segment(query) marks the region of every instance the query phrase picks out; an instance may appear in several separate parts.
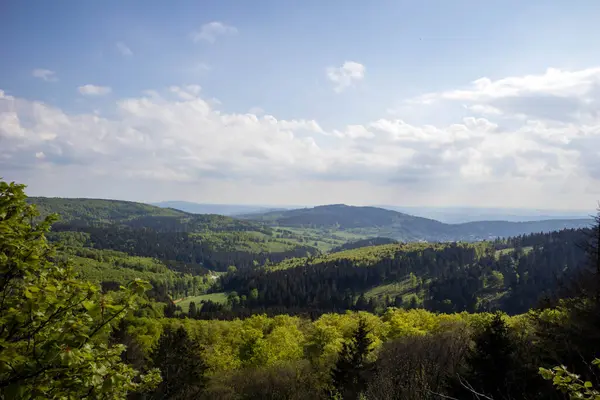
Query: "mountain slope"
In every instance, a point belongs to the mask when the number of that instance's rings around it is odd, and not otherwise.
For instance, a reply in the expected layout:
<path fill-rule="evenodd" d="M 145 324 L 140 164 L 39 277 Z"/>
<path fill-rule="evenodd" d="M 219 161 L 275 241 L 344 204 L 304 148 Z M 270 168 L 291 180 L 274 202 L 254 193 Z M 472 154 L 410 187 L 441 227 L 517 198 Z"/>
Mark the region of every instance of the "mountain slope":
<path fill-rule="evenodd" d="M 380 236 L 407 241 L 473 241 L 518 235 L 539 232 L 546 232 L 568 228 L 584 228 L 590 225 L 591 219 L 554 220 L 523 222 L 493 221 L 481 221 L 458 224 L 448 224 L 426 218 L 418 217 L 395 211 L 374 207 L 359 207 L 340 204 L 284 211 L 279 211 L 243 216 L 248 219 L 263 222 L 273 226 L 333 229 L 345 231 L 370 237 Z"/>
<path fill-rule="evenodd" d="M 172 268 L 187 272 L 197 272 L 207 269 L 224 270 L 231 266 L 244 268 L 262 264 L 267 261 L 278 262 L 289 257 L 300 257 L 318 253 L 317 249 L 304 243 L 301 237 L 291 234 L 284 238 L 274 233 L 273 229 L 261 223 L 218 215 L 202 214 L 191 214 L 172 209 L 165 209 L 145 204 L 112 200 L 47 198 L 29 198 L 30 203 L 36 204 L 42 216 L 57 212 L 61 218 L 52 228 L 49 238 L 68 243 L 72 246 L 121 251 L 133 256 L 151 257 L 166 261 Z"/>
<path fill-rule="evenodd" d="M 37 197 L 30 197 L 26 200 L 31 204 L 35 204 L 42 217 L 52 213 L 58 213 L 61 217 L 61 222 L 67 222 L 76 220 L 90 222 L 119 222 L 131 220 L 140 217 L 146 217 L 150 216 L 161 217 L 185 217 L 187 213 L 177 210 L 166 208 L 162 208 L 142 203 L 115 200 L 77 198 L 59 198 Z"/>
<path fill-rule="evenodd" d="M 492 242 L 466 243 L 402 243 L 365 247 L 296 260 L 290 259 L 273 266 L 224 275 L 219 279 L 217 291 L 235 292 L 247 300 L 239 306 L 253 309 L 284 308 L 298 313 L 352 309 L 375 311 L 390 306 L 413 308 L 420 305 L 432 311 L 452 312 L 499 309 L 512 314 L 522 313 L 538 303 L 548 291 L 553 291 L 580 271 L 586 264 L 586 255 L 580 244 L 590 235 L 590 230 L 580 229 L 515 237 Z M 255 290 L 254 298 L 248 295 Z"/>
<path fill-rule="evenodd" d="M 283 211 L 276 211 L 252 215 L 244 215 L 243 218 L 290 227 L 309 227 L 349 229 L 383 227 L 398 224 L 417 226 L 433 229 L 440 229 L 444 224 L 438 221 L 375 207 L 360 207 L 338 204 Z"/>

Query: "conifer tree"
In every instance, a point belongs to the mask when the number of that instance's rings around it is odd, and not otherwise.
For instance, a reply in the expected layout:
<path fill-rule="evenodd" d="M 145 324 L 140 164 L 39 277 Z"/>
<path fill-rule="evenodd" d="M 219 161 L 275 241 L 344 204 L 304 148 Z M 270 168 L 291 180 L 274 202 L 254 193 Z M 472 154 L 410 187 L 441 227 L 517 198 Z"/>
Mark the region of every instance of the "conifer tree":
<path fill-rule="evenodd" d="M 368 362 L 368 357 L 372 350 L 372 340 L 369 336 L 370 331 L 367 326 L 365 319 L 361 317 L 351 340 L 344 343 L 335 366 L 331 372 L 333 387 L 341 394 L 343 399 L 357 399 L 361 393 L 365 390 L 367 383 L 367 374 L 371 369 L 372 363 Z"/>
<path fill-rule="evenodd" d="M 477 390 L 493 398 L 506 398 L 506 392 L 512 385 L 512 379 L 515 367 L 514 358 L 515 348 L 507 326 L 503 318 L 501 313 L 496 313 L 492 320 L 486 328 L 474 338 L 474 346 L 467 358 L 469 369 L 467 380 L 471 386 Z"/>
<path fill-rule="evenodd" d="M 190 338 L 184 328 L 180 327 L 176 330 L 168 327 L 161 335 L 157 346 L 151 355 L 152 366 L 160 369 L 162 381 L 153 394 L 153 399 L 170 399 L 175 400 L 196 399 L 206 385 L 207 378 L 205 374 L 207 367 L 202 355 L 202 350 L 198 343 Z"/>
<path fill-rule="evenodd" d="M 188 314 L 190 318 L 196 318 L 198 312 L 197 310 L 196 303 L 192 301 L 191 303 L 190 301 L 189 307 Z"/>

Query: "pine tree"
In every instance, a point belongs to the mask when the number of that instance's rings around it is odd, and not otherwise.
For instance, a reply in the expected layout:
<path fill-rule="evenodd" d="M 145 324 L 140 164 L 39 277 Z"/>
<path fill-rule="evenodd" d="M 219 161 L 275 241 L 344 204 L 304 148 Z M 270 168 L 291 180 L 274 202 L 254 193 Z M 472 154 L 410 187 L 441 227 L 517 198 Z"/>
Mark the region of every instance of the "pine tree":
<path fill-rule="evenodd" d="M 153 394 L 153 399 L 170 399 L 175 400 L 196 399 L 206 385 L 207 379 L 205 375 L 207 368 L 201 353 L 201 347 L 189 337 L 183 326 L 175 330 L 169 327 L 162 333 L 157 346 L 151 356 L 152 365 L 161 370 L 162 381 Z"/>
<path fill-rule="evenodd" d="M 361 293 L 357 300 L 355 305 L 355 309 L 360 311 L 364 311 L 368 309 L 368 302 L 364 294 L 365 293 Z"/>
<path fill-rule="evenodd" d="M 467 358 L 469 369 L 467 380 L 471 386 L 478 391 L 486 394 L 493 398 L 507 398 L 506 393 L 513 384 L 513 377 L 516 366 L 514 362 L 515 347 L 506 324 L 501 313 L 496 313 L 488 326 L 479 334 L 475 336 L 474 340 L 475 344 Z"/>
<path fill-rule="evenodd" d="M 188 314 L 190 318 L 196 318 L 198 312 L 197 311 L 196 303 L 192 301 L 191 303 L 190 301 L 189 307 Z"/>
<path fill-rule="evenodd" d="M 368 328 L 365 320 L 361 317 L 351 340 L 344 343 L 335 366 L 331 373 L 333 386 L 341 394 L 344 399 L 357 399 L 361 393 L 365 390 L 367 382 L 367 375 L 371 368 L 372 364 L 367 359 L 371 351 L 372 340 L 369 336 L 370 332 Z"/>

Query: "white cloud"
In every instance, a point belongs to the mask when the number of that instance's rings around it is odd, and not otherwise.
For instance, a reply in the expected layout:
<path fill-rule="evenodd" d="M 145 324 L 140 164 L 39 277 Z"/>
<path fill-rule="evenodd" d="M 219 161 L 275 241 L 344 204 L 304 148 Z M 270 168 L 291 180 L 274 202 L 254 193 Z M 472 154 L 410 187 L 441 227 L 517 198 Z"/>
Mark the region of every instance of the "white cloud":
<path fill-rule="evenodd" d="M 160 200 L 166 187 L 172 188 L 171 198 L 183 198 L 186 192 L 191 200 L 270 203 L 339 202 L 453 204 L 553 207 L 591 207 L 600 193 L 600 167 L 600 115 L 594 115 L 592 106 L 600 102 L 600 93 L 592 83 L 594 74 L 575 71 L 549 76 L 544 74 L 526 79 L 514 78 L 477 84 L 467 89 L 469 96 L 447 96 L 454 91 L 427 94 L 431 102 L 420 106 L 425 110 L 458 105 L 459 114 L 449 123 L 414 124 L 397 115 L 325 130 L 318 121 L 307 119 L 282 119 L 253 110 L 242 115 L 217 110 L 197 85 L 174 86 L 158 91 L 147 91 L 141 96 L 116 100 L 113 112 L 73 114 L 43 103 L 13 97 L 0 92 L 0 169 L 37 187 L 64 188 L 72 191 L 84 189 L 63 182 L 79 182 L 81 177 L 93 177 L 97 185 L 85 190 L 106 190 L 104 197 L 129 194 L 151 196 L 146 200 Z M 554 111 L 552 100 L 542 104 L 538 109 L 516 109 L 515 104 L 528 104 L 532 98 L 558 99 L 578 105 L 572 111 L 545 118 L 544 105 Z M 186 190 L 200 187 L 212 198 L 192 198 L 199 193 Z M 504 95 L 504 89 L 490 90 L 489 86 L 504 87 L 511 81 L 510 95 Z M 502 96 L 510 100 L 506 103 L 490 102 Z"/>
<path fill-rule="evenodd" d="M 180 99 L 185 100 L 193 100 L 197 98 L 202 88 L 198 85 L 188 85 L 183 87 L 176 86 L 172 86 L 168 89 L 173 93 L 176 94 Z"/>
<path fill-rule="evenodd" d="M 100 86 L 89 84 L 85 84 L 87 85 L 79 86 L 78 89 L 79 93 L 83 95 L 96 96 L 100 96 L 109 94 L 113 90 L 109 87 L 105 86 Z"/>
<path fill-rule="evenodd" d="M 600 99 L 599 95 L 600 81 L 600 68 L 592 68 L 575 71 L 568 71 L 549 67 L 543 74 L 510 77 L 495 80 L 485 77 L 473 81 L 469 87 L 436 93 L 429 93 L 409 101 L 413 103 L 423 105 L 434 105 L 443 102 L 461 102 L 470 110 L 477 113 L 492 115 L 505 115 L 509 117 L 523 119 L 532 118 L 548 120 L 563 121 L 583 118 L 595 113 Z"/>
<path fill-rule="evenodd" d="M 126 57 L 134 56 L 133 55 L 133 53 L 131 49 L 123 42 L 118 41 L 115 45 L 120 54 L 121 54 Z"/>
<path fill-rule="evenodd" d="M 237 27 L 230 26 L 218 21 L 214 21 L 209 23 L 202 25 L 201 29 L 192 33 L 191 37 L 194 42 L 203 41 L 210 43 L 214 43 L 219 36 L 233 35 L 238 33 Z"/>
<path fill-rule="evenodd" d="M 472 105 L 465 105 L 465 108 L 477 114 L 499 115 L 501 115 L 502 111 L 494 107 L 488 105 L 480 104 L 476 104 Z"/>
<path fill-rule="evenodd" d="M 351 86 L 356 82 L 364 79 L 365 73 L 365 68 L 362 64 L 352 61 L 347 61 L 340 67 L 329 67 L 326 69 L 326 73 L 329 80 L 335 84 L 334 89 L 336 92 L 340 92 Z"/>
<path fill-rule="evenodd" d="M 47 82 L 56 82 L 58 79 L 55 72 L 47 69 L 34 69 L 32 72 L 32 76 L 43 80 Z"/>

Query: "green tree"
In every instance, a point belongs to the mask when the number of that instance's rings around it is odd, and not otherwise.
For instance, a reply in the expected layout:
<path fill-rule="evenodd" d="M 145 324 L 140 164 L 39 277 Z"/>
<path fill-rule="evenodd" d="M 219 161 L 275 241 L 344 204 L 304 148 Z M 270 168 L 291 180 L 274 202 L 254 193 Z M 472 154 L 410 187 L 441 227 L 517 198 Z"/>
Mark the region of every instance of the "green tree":
<path fill-rule="evenodd" d="M 189 305 L 188 314 L 188 315 L 190 318 L 194 318 L 197 316 L 198 312 L 196 304 L 194 301 L 191 301 Z"/>
<path fill-rule="evenodd" d="M 490 323 L 486 326 L 484 330 L 475 336 L 474 340 L 475 344 L 467 358 L 469 369 L 467 380 L 472 387 L 494 398 L 511 398 L 506 396 L 506 392 L 509 388 L 514 387 L 514 375 L 516 367 L 515 362 L 515 347 L 507 326 L 503 318 L 501 313 L 496 313 Z"/>
<path fill-rule="evenodd" d="M 360 318 L 357 329 L 355 331 L 351 340 L 344 343 L 335 365 L 331 372 L 333 387 L 341 394 L 343 399 L 357 399 L 366 388 L 367 384 L 367 374 L 371 369 L 372 363 L 368 361 L 368 357 L 372 350 L 371 346 L 373 342 L 369 335 L 370 332 L 364 318 Z"/>
<path fill-rule="evenodd" d="M 151 355 L 152 365 L 161 370 L 162 381 L 152 395 L 153 399 L 170 399 L 174 400 L 195 399 L 204 390 L 207 380 L 205 374 L 207 367 L 202 356 L 202 350 L 198 343 L 190 338 L 184 328 L 180 327 L 176 330 L 168 327 L 161 335 L 156 348 Z"/>
<path fill-rule="evenodd" d="M 108 345 L 108 335 L 129 310 L 135 307 L 139 297 L 149 286 L 138 280 L 120 291 L 103 294 L 98 286 L 78 279 L 68 264 L 57 261 L 53 247 L 48 244 L 45 235 L 57 216 L 50 216 L 38 223 L 33 222 L 40 219 L 34 207 L 26 203 L 25 186 L 0 181 L 0 393 L 4 398 L 19 399 L 42 398 L 46 399 L 99 398 L 112 399 L 123 398 L 130 392 L 155 384 L 159 380 L 158 371 L 152 370 L 148 375 L 140 375 L 130 366 L 122 362 L 120 356 L 124 349 L 123 345 Z"/>
<path fill-rule="evenodd" d="M 579 399 L 600 400 L 600 391 L 594 388 L 592 382 L 580 380 L 580 376 L 568 371 L 565 366 L 558 366 L 551 369 L 539 368 L 539 373 L 544 379 L 552 381 L 555 388 L 568 395 L 570 399 Z M 600 366 L 600 359 L 596 359 L 591 363 L 596 366 Z"/>

